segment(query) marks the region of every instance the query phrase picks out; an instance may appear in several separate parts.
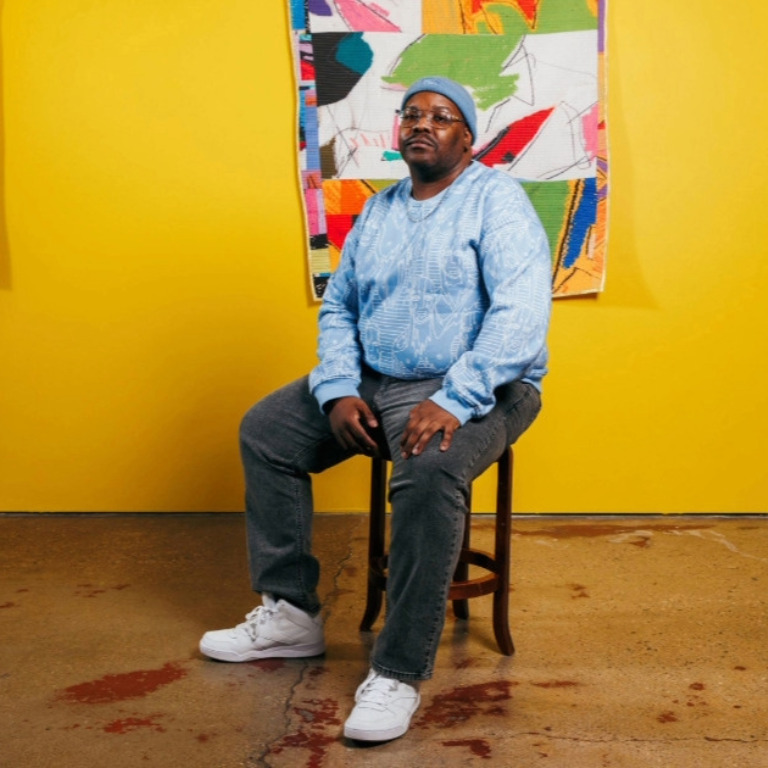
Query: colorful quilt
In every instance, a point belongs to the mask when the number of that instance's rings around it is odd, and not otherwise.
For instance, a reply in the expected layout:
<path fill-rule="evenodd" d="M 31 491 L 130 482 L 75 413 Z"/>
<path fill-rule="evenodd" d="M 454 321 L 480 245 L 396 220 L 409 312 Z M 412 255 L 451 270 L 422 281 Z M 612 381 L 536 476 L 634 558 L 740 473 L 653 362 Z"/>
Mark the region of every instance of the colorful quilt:
<path fill-rule="evenodd" d="M 308 257 L 313 295 L 319 299 L 338 261 L 345 238 L 368 197 L 407 175 L 408 170 L 397 149 L 397 113 L 405 89 L 423 75 L 444 75 L 460 82 L 473 94 L 479 112 L 475 159 L 516 177 L 526 189 L 548 233 L 552 254 L 552 290 L 556 297 L 600 292 L 605 279 L 608 169 L 605 105 L 605 0 L 289 0 L 298 93 L 299 163 L 308 235 Z"/>

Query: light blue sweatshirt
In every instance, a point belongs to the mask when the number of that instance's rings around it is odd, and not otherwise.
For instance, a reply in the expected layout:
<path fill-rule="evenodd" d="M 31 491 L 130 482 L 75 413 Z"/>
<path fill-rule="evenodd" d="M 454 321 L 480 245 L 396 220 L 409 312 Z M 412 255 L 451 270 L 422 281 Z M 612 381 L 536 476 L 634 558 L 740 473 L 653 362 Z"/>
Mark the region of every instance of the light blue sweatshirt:
<path fill-rule="evenodd" d="M 362 361 L 381 374 L 407 380 L 442 377 L 442 386 L 431 399 L 457 417 L 461 423 L 488 413 L 495 404 L 494 389 L 519 378 L 539 388 L 547 367 L 546 337 L 551 309 L 551 260 L 546 234 L 522 186 L 508 175 L 474 162 L 444 192 L 423 202 L 412 199 L 409 177 L 370 198 L 345 242 L 340 264 L 327 285 L 319 318 L 319 363 L 310 374 L 310 388 L 321 407 L 331 399 L 358 395 Z"/>

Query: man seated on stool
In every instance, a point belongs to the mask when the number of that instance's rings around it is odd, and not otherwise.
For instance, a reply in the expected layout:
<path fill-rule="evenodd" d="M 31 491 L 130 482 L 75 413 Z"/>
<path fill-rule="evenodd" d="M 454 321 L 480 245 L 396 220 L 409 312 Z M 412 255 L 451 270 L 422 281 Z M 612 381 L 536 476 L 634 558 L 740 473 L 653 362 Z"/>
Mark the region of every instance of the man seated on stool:
<path fill-rule="evenodd" d="M 315 656 L 325 651 L 317 591 L 319 563 L 310 551 L 313 510 L 310 477 L 357 454 L 378 455 L 381 449 L 393 459 L 390 489 L 392 520 L 385 623 L 374 643 L 368 676 L 356 691 L 354 707 L 343 728 L 346 738 L 381 742 L 404 735 L 420 702 L 419 682 L 431 678 L 445 617 L 448 592 L 461 547 L 471 482 L 529 427 L 540 410 L 540 388 L 547 364 L 546 336 L 551 306 L 550 255 L 544 230 L 521 186 L 511 177 L 472 161 L 472 145 L 477 135 L 474 100 L 460 84 L 439 76 L 416 81 L 405 93 L 400 113 L 399 146 L 410 176 L 370 198 L 345 243 L 340 264 L 328 283 L 319 317 L 319 364 L 309 375 L 269 395 L 250 410 L 242 422 L 241 444 L 246 483 L 247 532 L 252 586 L 263 602 L 233 629 L 206 632 L 199 645 L 205 655 L 226 661 Z"/>

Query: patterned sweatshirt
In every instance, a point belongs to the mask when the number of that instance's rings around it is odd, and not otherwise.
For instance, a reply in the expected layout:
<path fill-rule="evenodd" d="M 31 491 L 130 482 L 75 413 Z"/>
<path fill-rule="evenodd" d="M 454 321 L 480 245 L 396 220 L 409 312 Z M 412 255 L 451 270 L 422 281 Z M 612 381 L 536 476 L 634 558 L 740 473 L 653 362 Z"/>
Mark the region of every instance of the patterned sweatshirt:
<path fill-rule="evenodd" d="M 546 337 L 551 309 L 551 260 L 546 234 L 522 186 L 508 175 L 473 161 L 447 189 L 426 201 L 414 201 L 409 177 L 370 198 L 345 242 L 339 267 L 328 282 L 319 317 L 319 363 L 310 374 L 310 388 L 321 407 L 331 399 L 358 394 L 362 362 L 382 374 L 399 379 L 442 378 L 442 386 L 431 399 L 457 417 L 461 423 L 487 414 L 495 404 L 494 389 L 519 378 L 541 389 L 541 381 L 547 370 Z"/>

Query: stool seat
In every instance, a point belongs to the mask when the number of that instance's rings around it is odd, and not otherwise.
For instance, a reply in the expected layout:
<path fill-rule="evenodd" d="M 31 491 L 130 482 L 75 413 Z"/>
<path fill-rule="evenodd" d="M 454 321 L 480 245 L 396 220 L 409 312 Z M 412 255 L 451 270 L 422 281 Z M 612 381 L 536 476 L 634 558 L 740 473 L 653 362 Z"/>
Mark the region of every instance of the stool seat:
<path fill-rule="evenodd" d="M 507 447 L 496 461 L 498 474 L 496 500 L 494 553 L 471 548 L 471 498 L 469 503 L 461 551 L 449 592 L 455 616 L 461 619 L 469 619 L 468 600 L 493 593 L 493 631 L 502 655 L 513 655 L 514 647 L 509 626 L 509 602 L 508 598 L 511 557 L 511 531 L 513 456 L 512 447 Z M 368 586 L 365 611 L 360 626 L 361 631 L 370 631 L 380 612 L 386 587 L 388 555 L 385 550 L 386 516 L 386 488 L 387 458 L 372 458 L 371 475 L 371 496 L 369 524 Z M 469 579 L 469 566 L 477 566 L 486 572 L 474 578 Z"/>

